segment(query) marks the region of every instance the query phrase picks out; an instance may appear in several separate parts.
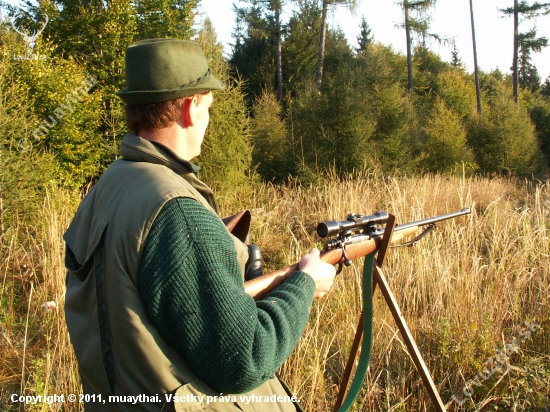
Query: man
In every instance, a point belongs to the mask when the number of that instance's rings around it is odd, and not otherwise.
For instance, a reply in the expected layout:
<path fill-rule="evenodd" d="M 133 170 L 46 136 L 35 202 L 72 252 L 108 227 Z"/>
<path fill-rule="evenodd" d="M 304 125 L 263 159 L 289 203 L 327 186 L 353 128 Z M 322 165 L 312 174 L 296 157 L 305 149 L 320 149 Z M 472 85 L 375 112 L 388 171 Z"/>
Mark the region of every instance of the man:
<path fill-rule="evenodd" d="M 189 161 L 198 155 L 209 120 L 209 108 L 213 101 L 212 91 L 224 87 L 211 73 L 201 48 L 194 42 L 169 39 L 140 41 L 128 47 L 126 57 L 126 89 L 118 93 L 125 103 L 128 127 L 133 133 L 126 134 L 120 150 L 123 157 L 112 164 L 83 201 L 64 237 L 66 243 L 67 289 L 65 303 L 66 320 L 78 362 L 88 410 L 149 411 L 169 410 L 186 411 L 296 411 L 295 407 L 274 374 L 295 347 L 305 327 L 313 297 L 321 297 L 331 288 L 335 268 L 321 261 L 315 248 L 301 259 L 299 270 L 273 292 L 256 302 L 244 292 L 243 274 L 248 255 L 247 247 L 229 233 L 218 216 L 218 207 L 212 191 L 196 177 L 198 168 Z M 266 396 L 283 401 L 266 403 Z"/>

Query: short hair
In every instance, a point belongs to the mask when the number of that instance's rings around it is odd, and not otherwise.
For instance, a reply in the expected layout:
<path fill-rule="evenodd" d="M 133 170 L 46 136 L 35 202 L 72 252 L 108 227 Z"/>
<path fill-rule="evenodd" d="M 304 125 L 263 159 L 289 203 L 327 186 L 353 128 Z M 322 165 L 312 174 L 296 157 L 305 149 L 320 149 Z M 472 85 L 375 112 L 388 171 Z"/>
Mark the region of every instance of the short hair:
<path fill-rule="evenodd" d="M 161 129 L 169 126 L 177 120 L 180 115 L 181 107 L 187 99 L 192 99 L 197 96 L 199 102 L 202 98 L 203 94 L 209 94 L 207 93 L 197 94 L 167 101 L 145 105 L 125 105 L 126 123 L 129 130 L 137 135 L 143 129 Z"/>

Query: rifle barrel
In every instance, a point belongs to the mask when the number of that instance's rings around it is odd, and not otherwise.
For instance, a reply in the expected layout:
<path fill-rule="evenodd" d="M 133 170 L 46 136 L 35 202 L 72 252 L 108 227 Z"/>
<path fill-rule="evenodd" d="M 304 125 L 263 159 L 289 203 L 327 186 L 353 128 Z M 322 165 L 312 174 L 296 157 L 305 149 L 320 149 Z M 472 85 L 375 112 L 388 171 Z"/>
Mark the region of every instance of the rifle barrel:
<path fill-rule="evenodd" d="M 408 228 L 416 226 L 416 227 L 429 225 L 435 223 L 445 220 L 468 214 L 472 211 L 468 208 L 464 208 L 460 211 L 459 211 L 443 215 L 437 216 L 430 218 L 408 223 L 402 224 L 396 226 L 395 231 L 403 230 Z"/>

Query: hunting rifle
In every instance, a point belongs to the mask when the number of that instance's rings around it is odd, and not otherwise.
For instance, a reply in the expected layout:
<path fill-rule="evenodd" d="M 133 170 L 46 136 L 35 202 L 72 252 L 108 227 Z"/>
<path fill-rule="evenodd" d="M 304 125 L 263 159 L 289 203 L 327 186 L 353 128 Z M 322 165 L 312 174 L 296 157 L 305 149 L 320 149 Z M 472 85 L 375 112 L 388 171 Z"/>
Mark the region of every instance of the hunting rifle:
<path fill-rule="evenodd" d="M 317 233 L 323 238 L 336 235 L 337 237 L 327 242 L 321 253 L 321 259 L 333 265 L 350 265 L 351 261 L 368 255 L 375 251 L 380 249 L 383 236 L 386 230 L 377 226 L 387 224 L 389 216 L 386 212 L 378 212 L 370 216 L 356 215 L 349 215 L 345 221 L 329 221 L 320 223 L 317 228 Z M 257 300 L 261 299 L 270 292 L 280 285 L 294 272 L 298 270 L 298 262 L 290 266 L 283 268 L 249 281 L 245 282 L 245 292 Z M 437 226 L 438 222 L 471 213 L 469 208 L 465 208 L 460 211 L 396 226 L 390 241 L 394 243 L 414 233 L 421 227 L 428 227 L 425 231 L 415 239 L 404 244 L 411 247 L 422 237 Z"/>
<path fill-rule="evenodd" d="M 342 221 L 329 221 L 320 223 L 316 229 L 320 237 L 337 236 L 327 242 L 321 253 L 321 260 L 334 265 L 339 265 L 338 274 L 341 270 L 342 264 L 349 266 L 352 260 L 365 257 L 363 273 L 363 306 L 350 354 L 342 379 L 334 411 L 345 412 L 350 409 L 361 388 L 368 369 L 372 339 L 372 296 L 377 285 L 380 289 L 392 314 L 413 361 L 429 394 L 436 411 L 447 411 L 424 361 L 381 269 L 389 245 L 415 233 L 420 227 L 425 227 L 424 231 L 414 239 L 398 246 L 414 246 L 419 240 L 436 227 L 438 222 L 471 213 L 469 208 L 465 208 L 460 211 L 396 226 L 394 216 L 385 212 L 378 212 L 370 216 L 356 215 L 348 215 L 347 219 Z M 245 282 L 245 292 L 257 300 L 262 298 L 281 284 L 294 272 L 298 269 L 298 263 Z M 348 386 L 352 370 L 356 362 L 357 365 L 354 378 L 348 392 Z M 355 361 L 360 344 L 362 349 L 358 362 Z M 376 261 L 373 257 L 377 253 Z M 380 225 L 386 225 L 383 229 Z"/>

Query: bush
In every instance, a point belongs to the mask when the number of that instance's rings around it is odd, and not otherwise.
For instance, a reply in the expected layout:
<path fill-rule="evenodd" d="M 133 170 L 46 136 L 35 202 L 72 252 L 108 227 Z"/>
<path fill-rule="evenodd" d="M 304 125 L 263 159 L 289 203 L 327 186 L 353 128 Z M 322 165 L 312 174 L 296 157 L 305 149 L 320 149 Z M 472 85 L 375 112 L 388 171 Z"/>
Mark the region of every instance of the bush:
<path fill-rule="evenodd" d="M 457 165 L 468 164 L 473 164 L 473 156 L 468 149 L 466 141 L 466 132 L 460 120 L 459 115 L 447 107 L 445 103 L 441 98 L 437 98 L 436 103 L 425 128 L 426 141 L 423 147 L 423 152 L 420 163 L 422 167 L 426 170 L 434 173 L 439 172 L 450 172 L 457 169 Z"/>
<path fill-rule="evenodd" d="M 511 98 L 512 94 L 503 84 L 495 86 L 495 94 L 490 97 L 490 103 L 484 111 L 483 118 L 473 115 L 469 124 L 468 133 L 468 142 L 474 150 L 476 162 L 484 172 L 493 173 L 514 174 L 521 177 L 528 177 L 540 175 L 544 168 L 543 160 L 538 143 L 534 128 L 526 112 L 515 104 Z"/>
<path fill-rule="evenodd" d="M 254 166 L 262 178 L 267 181 L 283 182 L 289 175 L 293 174 L 294 165 L 292 152 L 293 148 L 292 144 L 288 141 L 285 121 L 281 120 L 282 114 L 282 109 L 275 95 L 265 90 L 256 100 L 254 106 L 254 116 L 251 120 L 251 130 L 253 147 L 253 152 L 252 157 Z"/>

